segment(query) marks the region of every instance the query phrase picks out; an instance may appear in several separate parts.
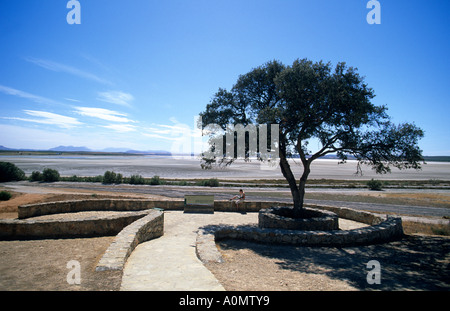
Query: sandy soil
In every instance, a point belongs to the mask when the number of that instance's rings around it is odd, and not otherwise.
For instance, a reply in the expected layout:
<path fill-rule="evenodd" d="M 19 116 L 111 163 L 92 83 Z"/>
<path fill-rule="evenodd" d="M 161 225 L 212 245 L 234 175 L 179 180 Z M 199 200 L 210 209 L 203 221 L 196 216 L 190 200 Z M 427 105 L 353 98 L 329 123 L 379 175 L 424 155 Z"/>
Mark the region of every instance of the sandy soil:
<path fill-rule="evenodd" d="M 220 241 L 219 246 L 225 263 L 215 263 L 206 265 L 228 291 L 337 291 L 364 290 L 433 290 L 446 291 L 450 289 L 450 239 L 441 237 L 411 236 L 404 240 L 385 244 L 360 247 L 334 248 L 320 247 L 302 247 L 267 245 L 231 240 Z M 367 277 L 369 270 L 366 265 L 371 260 L 377 260 L 381 267 L 381 284 L 368 284 Z"/>
<path fill-rule="evenodd" d="M 211 264 L 207 266 L 219 280 L 227 290 L 367 290 L 375 289 L 386 290 L 450 290 L 450 239 L 442 237 L 420 236 L 411 236 L 405 240 L 388 244 L 349 248 L 322 248 L 279 246 L 270 246 L 239 241 L 226 240 L 219 243 L 219 247 L 226 262 L 222 264 Z M 100 238 L 51 240 L 15 241 L 0 241 L 0 290 L 68 290 L 72 291 L 91 290 L 119 290 L 122 272 L 95 272 L 95 266 L 114 237 L 102 237 Z M 70 192 L 54 194 L 31 193 L 25 194 L 15 193 L 10 201 L 0 203 L 0 218 L 16 218 L 18 205 L 50 201 L 88 198 L 92 198 L 92 194 Z M 382 267 L 382 284 L 369 286 L 366 279 L 368 271 L 365 265 L 371 259 L 379 260 Z M 81 265 L 81 285 L 69 285 L 65 279 L 70 271 L 66 266 L 69 260 L 78 260 Z M 118 197 L 118 193 L 98 193 L 96 197 Z"/>
<path fill-rule="evenodd" d="M 13 291 L 17 290 L 24 291 L 34 290 L 55 291 L 105 291 L 120 290 L 122 272 L 112 271 L 96 272 L 95 267 L 115 237 L 99 237 L 99 238 L 30 240 L 24 241 L 0 241 L 0 291 L 4 290 Z M 9 201 L 0 202 L 0 218 L 17 218 L 17 206 L 25 204 L 67 200 L 102 198 L 112 197 L 116 198 L 129 197 L 121 195 L 108 193 L 96 194 L 94 198 L 91 194 L 80 194 L 74 191 L 68 191 L 64 193 L 53 194 L 35 193 L 20 193 L 12 192 L 13 196 Z M 67 263 L 72 260 L 76 260 L 80 263 L 81 271 L 81 283 L 72 285 L 67 282 L 67 274 L 72 270 L 67 267 Z"/>
<path fill-rule="evenodd" d="M 100 237 L 102 238 L 79 239 L 38 240 L 22 241 L 0 241 L 0 290 L 12 291 L 17 290 L 71 291 L 94 290 L 118 290 L 121 284 L 122 272 L 96 272 L 95 267 L 98 261 L 109 246 L 114 237 Z M 67 269 L 67 263 L 72 260 L 77 260 L 80 264 L 81 283 L 72 285 L 67 282 L 67 275 L 73 268 Z"/>

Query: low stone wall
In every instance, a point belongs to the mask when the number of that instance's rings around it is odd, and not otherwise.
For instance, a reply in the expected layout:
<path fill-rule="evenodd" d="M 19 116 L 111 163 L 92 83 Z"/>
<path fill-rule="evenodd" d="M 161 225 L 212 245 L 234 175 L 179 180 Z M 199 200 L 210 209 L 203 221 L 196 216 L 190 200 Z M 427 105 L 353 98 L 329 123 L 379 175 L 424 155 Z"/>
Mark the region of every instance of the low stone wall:
<path fill-rule="evenodd" d="M 247 212 L 258 212 L 262 209 L 269 208 L 273 206 L 286 206 L 293 205 L 288 203 L 282 202 L 261 201 L 257 202 L 253 201 L 246 201 L 239 204 L 239 213 L 241 209 Z M 222 200 L 220 201 L 214 201 L 214 207 L 215 211 L 226 212 L 237 212 L 236 208 L 232 202 L 227 200 Z"/>
<path fill-rule="evenodd" d="M 384 216 L 345 208 L 337 208 L 333 211 L 341 217 L 370 224 L 371 226 L 350 230 L 318 231 L 308 231 L 279 229 L 261 228 L 255 225 L 240 226 L 218 225 L 210 225 L 199 229 L 197 239 L 197 254 L 200 260 L 204 262 L 222 262 L 223 260 L 215 244 L 217 240 L 226 239 L 234 239 L 243 240 L 260 243 L 293 245 L 298 246 L 316 246 L 331 247 L 335 246 L 340 247 L 366 245 L 391 242 L 400 239 L 404 236 L 401 217 Z M 335 209 L 334 207 L 320 206 L 315 206 L 315 208 L 330 209 Z"/>
<path fill-rule="evenodd" d="M 313 209 L 305 206 L 302 213 L 308 218 L 295 218 L 289 217 L 293 212 L 293 207 L 271 207 L 259 210 L 258 221 L 259 228 L 279 228 L 293 230 L 321 230 L 325 231 L 338 230 L 338 218 L 336 214 L 330 211 L 322 209 Z"/>
<path fill-rule="evenodd" d="M 305 204 L 305 206 L 312 208 L 320 209 L 330 211 L 338 215 L 338 217 L 351 220 L 358 222 L 364 223 L 370 225 L 375 225 L 379 224 L 384 221 L 386 217 L 382 215 L 374 213 L 347 208 L 322 205 Z"/>
<path fill-rule="evenodd" d="M 38 216 L 65 213 L 72 213 L 84 211 L 138 211 L 156 208 L 165 209 L 177 209 L 182 210 L 184 205 L 183 201 L 160 201 L 140 200 L 118 199 L 94 199 L 90 200 L 81 200 L 65 201 L 45 203 L 18 206 L 18 215 L 19 219 L 23 219 Z"/>
<path fill-rule="evenodd" d="M 125 264 L 129 256 L 138 244 L 162 236 L 164 233 L 164 213 L 161 211 L 153 210 L 150 214 L 134 222 L 126 227 L 119 233 L 106 251 L 96 267 L 96 271 L 117 270 L 123 270 Z"/>
<path fill-rule="evenodd" d="M 46 220 L 32 219 L 19 220 L 17 219 L 10 219 L 0 220 L 0 239 L 4 240 L 19 239 L 32 239 L 55 238 L 76 238 L 102 236 L 110 236 L 118 234 L 124 227 L 145 216 L 151 212 L 151 210 L 146 210 L 135 212 L 124 212 L 119 215 L 101 216 L 97 216 L 73 219 L 50 219 Z"/>
<path fill-rule="evenodd" d="M 158 208 L 165 210 L 184 210 L 184 200 L 164 200 L 122 199 L 92 199 L 90 200 L 78 200 L 54 202 L 18 206 L 18 218 L 23 219 L 45 215 L 65 213 L 72 213 L 84 211 L 137 211 Z M 279 202 L 256 202 L 246 201 L 240 208 L 248 212 L 257 212 L 261 209 L 273 206 L 287 206 L 290 204 Z M 231 201 L 222 201 L 214 201 L 214 210 L 225 212 L 237 212 Z"/>
<path fill-rule="evenodd" d="M 159 201 L 137 200 L 115 200 L 89 200 L 54 202 L 19 206 L 19 219 L 5 220 L 0 220 L 0 239 L 68 238 L 83 237 L 106 236 L 116 235 L 114 240 L 106 251 L 96 267 L 96 271 L 115 270 L 122 270 L 128 257 L 138 244 L 164 235 L 164 215 L 163 208 L 182 209 L 183 202 L 177 201 Z M 120 211 L 119 214 L 104 216 L 100 215 L 74 218 L 69 214 L 82 212 L 94 212 Z M 67 218 L 63 217 L 56 219 L 40 219 L 34 217 L 57 214 L 68 214 Z"/>

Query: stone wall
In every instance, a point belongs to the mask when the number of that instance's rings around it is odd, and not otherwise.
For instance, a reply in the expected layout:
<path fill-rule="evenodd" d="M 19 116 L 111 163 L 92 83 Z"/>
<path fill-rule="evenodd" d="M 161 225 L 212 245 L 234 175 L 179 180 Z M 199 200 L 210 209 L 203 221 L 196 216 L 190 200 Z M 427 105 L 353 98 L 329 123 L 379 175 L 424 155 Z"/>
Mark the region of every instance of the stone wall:
<path fill-rule="evenodd" d="M 23 205 L 18 207 L 18 215 L 19 219 L 23 219 L 28 218 L 45 215 L 65 213 L 72 213 L 84 211 L 141 211 L 155 208 L 168 209 L 178 209 L 182 210 L 184 205 L 183 201 L 168 201 L 134 200 L 124 199 L 120 200 L 114 199 L 94 199 L 90 200 L 78 200 L 54 202 L 37 204 Z"/>
<path fill-rule="evenodd" d="M 244 210 L 247 212 L 258 212 L 262 209 L 268 208 L 274 206 L 288 206 L 293 204 L 282 202 L 258 201 L 260 202 L 250 201 L 246 201 L 240 204 L 239 211 Z M 214 201 L 214 207 L 215 211 L 228 212 L 236 212 L 236 208 L 233 206 L 233 202 L 227 200 L 225 201 Z"/>
<path fill-rule="evenodd" d="M 279 228 L 293 230 L 320 230 L 325 231 L 338 230 L 338 218 L 337 214 L 327 210 L 321 209 L 313 209 L 308 207 L 304 207 L 303 212 L 304 218 L 292 218 L 293 211 L 293 207 L 272 207 L 259 210 L 258 221 L 259 228 Z"/>
<path fill-rule="evenodd" d="M 123 270 L 125 263 L 129 256 L 138 244 L 162 236 L 164 233 L 164 212 L 153 210 L 150 214 L 134 222 L 126 227 L 119 233 L 106 251 L 96 267 L 96 271 L 117 270 Z"/>
<path fill-rule="evenodd" d="M 370 225 L 375 225 L 381 223 L 385 218 L 384 216 L 379 214 L 363 211 L 342 207 L 338 207 L 322 205 L 306 204 L 304 205 L 311 208 L 321 209 L 325 210 L 330 211 L 338 215 L 338 217 L 355 221 L 363 223 Z"/>
<path fill-rule="evenodd" d="M 97 271 L 114 270 L 122 270 L 127 259 L 136 246 L 141 243 L 164 235 L 164 212 L 160 209 L 169 207 L 167 201 L 129 200 L 81 200 L 79 201 L 72 201 L 54 202 L 19 206 L 19 219 L 0 220 L 0 239 L 6 240 L 13 239 L 70 238 L 81 237 L 108 236 L 117 235 L 99 262 L 96 268 Z M 70 213 L 87 212 L 93 211 L 105 212 L 110 211 L 122 211 L 118 214 L 104 216 L 100 215 L 73 218 Z M 55 219 L 40 219 L 35 217 L 55 214 L 68 214 L 67 217 Z M 174 201 L 169 206 L 175 209 L 180 209 L 184 205 L 179 201 Z"/>
<path fill-rule="evenodd" d="M 161 201 L 139 200 L 91 199 L 93 200 L 80 200 L 53 202 L 36 204 L 24 205 L 18 207 L 18 213 L 19 219 L 12 219 L 0 220 L 0 239 L 25 239 L 48 238 L 67 238 L 117 235 L 122 229 L 137 220 L 149 214 L 154 208 L 165 209 L 169 208 L 176 209 L 183 209 L 183 201 Z M 119 215 L 84 217 L 73 219 L 69 216 L 66 218 L 42 220 L 34 217 L 49 215 L 84 212 L 93 212 L 95 211 L 99 212 L 114 211 L 121 211 Z"/>
<path fill-rule="evenodd" d="M 326 206 L 312 206 L 315 208 L 330 210 L 339 215 L 339 217 L 357 221 L 369 224 L 371 226 L 350 230 L 318 231 L 308 231 L 279 229 L 261 228 L 255 225 L 238 226 L 220 225 L 211 225 L 201 228 L 198 232 L 197 240 L 196 244 L 198 257 L 204 262 L 222 262 L 223 260 L 215 244 L 217 240 L 226 239 L 234 239 L 243 240 L 260 243 L 294 245 L 297 246 L 316 246 L 331 247 L 335 246 L 340 247 L 386 243 L 400 239 L 404 236 L 401 217 L 385 216 L 367 212 L 354 210 L 347 208 L 338 208 Z"/>
<path fill-rule="evenodd" d="M 82 217 L 75 219 L 51 219 L 47 220 L 29 219 L 22 220 L 14 219 L 10 219 L 0 220 L 0 239 L 4 240 L 19 239 L 32 239 L 55 238 L 76 238 L 102 236 L 112 236 L 118 234 L 124 227 L 145 216 L 151 212 L 151 210 L 119 213 L 120 215 Z"/>
<path fill-rule="evenodd" d="M 105 235 L 117 235 L 97 266 L 97 270 L 120 270 L 135 247 L 140 243 L 163 235 L 164 227 L 164 214 L 161 210 L 183 210 L 184 204 L 183 200 L 163 201 L 137 200 L 116 200 L 112 199 L 98 200 L 91 200 L 56 202 L 19 206 L 19 219 L 11 220 L 0 220 L 0 239 L 32 238 L 58 238 Z M 363 245 L 387 242 L 401 238 L 403 234 L 402 222 L 400 217 L 389 217 L 367 212 L 350 209 L 306 204 L 305 206 L 326 210 L 335 213 L 340 217 L 368 224 L 369 227 L 351 230 L 314 231 L 287 230 L 264 228 L 260 228 L 256 225 L 252 226 L 243 226 L 213 225 L 200 228 L 198 232 L 196 247 L 198 257 L 203 261 L 221 261 L 220 255 L 215 244 L 216 240 L 231 238 L 263 243 L 275 243 L 293 245 L 316 246 L 344 246 Z M 62 213 L 71 213 L 85 211 L 125 211 L 120 216 L 94 217 L 71 220 L 39 220 L 32 217 Z M 254 212 L 274 206 L 289 206 L 289 204 L 280 202 L 245 202 L 245 211 Z M 214 201 L 214 210 L 234 213 L 235 209 L 230 201 Z"/>
<path fill-rule="evenodd" d="M 23 219 L 45 215 L 65 213 L 72 213 L 84 211 L 137 211 L 158 208 L 165 210 L 184 210 L 184 200 L 157 200 L 131 199 L 92 199 L 90 200 L 78 200 L 54 202 L 35 204 L 23 205 L 18 207 L 18 215 L 19 219 Z M 257 212 L 261 209 L 273 206 L 286 206 L 290 204 L 279 202 L 257 202 L 245 201 L 241 208 L 248 212 Z M 236 210 L 231 201 L 222 201 L 214 201 L 214 211 L 235 212 Z"/>

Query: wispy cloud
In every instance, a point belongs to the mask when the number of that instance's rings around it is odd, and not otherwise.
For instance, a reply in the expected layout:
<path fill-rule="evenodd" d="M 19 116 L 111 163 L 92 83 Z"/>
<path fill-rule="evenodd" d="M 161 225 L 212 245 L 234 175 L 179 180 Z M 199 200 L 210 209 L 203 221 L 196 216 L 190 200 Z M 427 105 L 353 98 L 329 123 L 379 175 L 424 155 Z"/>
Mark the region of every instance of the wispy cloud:
<path fill-rule="evenodd" d="M 0 92 L 5 93 L 5 94 L 19 97 L 30 100 L 37 103 L 58 105 L 62 103 L 60 103 L 54 100 L 40 96 L 25 92 L 20 90 L 5 86 L 1 85 L 0 86 Z"/>
<path fill-rule="evenodd" d="M 137 129 L 134 125 L 126 124 L 113 124 L 109 125 L 103 126 L 105 128 L 110 129 L 115 131 L 124 133 L 127 132 L 136 131 Z"/>
<path fill-rule="evenodd" d="M 73 102 L 78 102 L 76 103 L 82 102 L 80 100 L 69 98 L 64 98 L 65 100 Z"/>
<path fill-rule="evenodd" d="M 159 130 L 160 132 L 164 132 L 169 133 L 173 135 L 184 134 L 187 132 L 185 131 L 190 131 L 190 128 L 186 125 L 181 124 L 177 125 L 170 125 L 158 124 L 157 126 L 164 128 L 166 130 Z"/>
<path fill-rule="evenodd" d="M 131 103 L 134 99 L 134 98 L 131 94 L 119 91 L 110 91 L 106 92 L 99 92 L 97 98 L 98 100 L 119 105 L 129 107 L 131 107 Z"/>
<path fill-rule="evenodd" d="M 171 137 L 158 134 L 154 133 L 142 133 L 142 135 L 149 138 L 153 138 L 165 140 L 170 141 L 176 141 L 180 138 L 176 137 Z"/>
<path fill-rule="evenodd" d="M 4 119 L 9 119 L 35 123 L 53 125 L 63 128 L 69 129 L 84 124 L 80 122 L 75 118 L 53 113 L 44 111 L 24 110 L 27 115 L 37 118 L 33 118 L 10 117 L 4 117 Z"/>
<path fill-rule="evenodd" d="M 153 134 L 157 134 L 161 135 L 159 134 L 166 135 L 171 134 L 171 130 L 167 129 L 160 129 L 153 127 L 147 127 L 146 129 L 147 131 L 153 133 Z"/>
<path fill-rule="evenodd" d="M 197 137 L 201 137 L 201 132 L 195 130 L 190 128 L 189 125 L 181 123 L 174 118 L 170 118 L 170 121 L 174 123 L 173 125 L 167 124 L 154 124 L 150 127 L 146 127 L 142 132 L 142 136 L 143 135 L 150 138 L 155 138 L 170 141 L 178 141 L 192 138 Z"/>
<path fill-rule="evenodd" d="M 103 84 L 107 85 L 111 85 L 113 84 L 109 81 L 89 72 L 84 71 L 75 67 L 63 64 L 48 60 L 33 58 L 26 58 L 25 60 L 43 68 L 49 70 L 56 72 L 62 72 L 77 76 L 86 79 Z"/>
<path fill-rule="evenodd" d="M 81 115 L 91 117 L 98 118 L 104 120 L 113 122 L 126 123 L 133 123 L 136 122 L 126 117 L 127 115 L 119 112 L 107 109 L 100 108 L 82 107 L 75 107 L 76 111 L 75 112 Z"/>

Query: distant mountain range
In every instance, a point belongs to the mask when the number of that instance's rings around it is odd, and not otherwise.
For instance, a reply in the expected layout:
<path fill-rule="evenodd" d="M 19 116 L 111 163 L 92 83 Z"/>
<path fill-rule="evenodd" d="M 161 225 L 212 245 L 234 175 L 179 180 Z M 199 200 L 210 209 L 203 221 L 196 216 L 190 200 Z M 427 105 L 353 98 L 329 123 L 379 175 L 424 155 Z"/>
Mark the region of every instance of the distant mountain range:
<path fill-rule="evenodd" d="M 29 149 L 16 149 L 8 148 L 4 146 L 0 145 L 0 151 L 36 151 L 67 152 L 96 152 L 117 153 L 140 154 L 148 154 L 167 155 L 171 155 L 171 153 L 167 151 L 163 150 L 151 150 L 145 151 L 135 150 L 124 148 L 107 148 L 100 150 L 93 150 L 83 146 L 60 146 L 45 150 Z"/>
<path fill-rule="evenodd" d="M 58 146 L 47 150 L 49 151 L 53 151 L 68 152 L 72 152 L 76 151 L 81 152 L 89 152 L 94 151 L 86 147 L 65 146 L 64 146 Z"/>
<path fill-rule="evenodd" d="M 60 146 L 45 150 L 29 149 L 16 149 L 8 148 L 4 146 L 0 145 L 0 151 L 6 151 L 29 152 L 78 152 L 93 153 L 97 152 L 102 153 L 120 153 L 131 154 L 150 155 L 154 155 L 169 156 L 173 154 L 169 151 L 161 150 L 146 150 L 148 151 L 135 150 L 124 148 L 107 148 L 100 150 L 93 150 L 83 146 Z M 424 156 L 425 161 L 432 162 L 450 162 L 450 156 Z M 323 159 L 337 159 L 336 155 L 329 154 L 321 158 Z M 355 158 L 351 156 L 348 156 L 349 161 Z"/>

